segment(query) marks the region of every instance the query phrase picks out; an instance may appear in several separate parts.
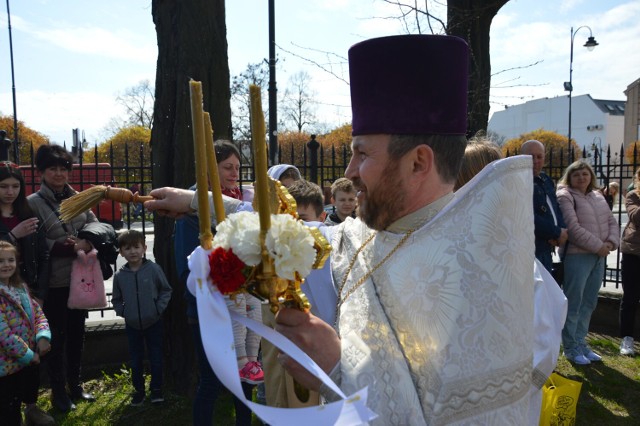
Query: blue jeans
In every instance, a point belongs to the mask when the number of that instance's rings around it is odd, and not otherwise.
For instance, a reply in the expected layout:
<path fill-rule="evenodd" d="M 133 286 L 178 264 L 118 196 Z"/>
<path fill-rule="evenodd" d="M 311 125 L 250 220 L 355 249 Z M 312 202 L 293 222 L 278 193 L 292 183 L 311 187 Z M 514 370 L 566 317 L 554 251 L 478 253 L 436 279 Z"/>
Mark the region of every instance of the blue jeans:
<path fill-rule="evenodd" d="M 601 257 L 596 254 L 567 254 L 564 260 L 565 265 L 563 290 L 568 301 L 568 309 L 567 318 L 562 333 L 562 341 L 565 354 L 571 357 L 582 354 L 586 347 L 586 338 L 589 328 L 590 319 L 598 301 L 598 294 L 603 280 L 605 264 L 605 258 Z"/>
<path fill-rule="evenodd" d="M 225 389 L 213 371 L 206 357 L 201 338 L 199 323 L 191 323 L 189 326 L 191 330 L 196 353 L 199 370 L 199 380 L 193 406 L 193 426 L 208 426 L 212 424 L 213 415 L 215 402 L 221 392 Z M 236 426 L 251 426 L 251 413 L 250 409 L 234 396 L 233 398 L 236 414 Z M 251 401 L 253 385 L 242 383 L 242 387 L 246 398 Z"/>
<path fill-rule="evenodd" d="M 162 388 L 163 378 L 163 325 L 161 319 L 147 329 L 139 330 L 126 325 L 126 331 L 128 338 L 132 372 L 132 380 L 133 386 L 138 393 L 143 393 L 145 389 L 144 382 L 144 347 L 146 343 L 151 370 L 151 390 L 158 390 Z"/>

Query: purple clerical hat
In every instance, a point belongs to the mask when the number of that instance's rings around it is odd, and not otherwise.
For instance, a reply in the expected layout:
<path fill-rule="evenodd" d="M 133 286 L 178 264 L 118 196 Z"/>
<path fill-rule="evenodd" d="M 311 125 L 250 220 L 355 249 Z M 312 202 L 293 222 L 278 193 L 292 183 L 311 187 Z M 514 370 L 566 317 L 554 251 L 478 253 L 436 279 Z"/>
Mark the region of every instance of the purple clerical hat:
<path fill-rule="evenodd" d="M 353 119 L 352 132 L 353 136 L 369 134 L 425 134 L 460 135 L 466 133 L 467 122 L 468 47 L 466 42 L 458 37 L 437 35 L 404 35 L 370 39 L 352 46 L 349 51 L 350 87 Z"/>

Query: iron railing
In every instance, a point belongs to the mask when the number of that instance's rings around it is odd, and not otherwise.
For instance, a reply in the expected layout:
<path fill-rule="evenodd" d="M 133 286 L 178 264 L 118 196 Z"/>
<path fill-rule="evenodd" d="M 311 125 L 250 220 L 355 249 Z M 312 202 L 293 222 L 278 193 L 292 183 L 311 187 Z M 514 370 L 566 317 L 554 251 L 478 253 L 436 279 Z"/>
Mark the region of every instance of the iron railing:
<path fill-rule="evenodd" d="M 577 157 L 587 159 L 592 165 L 602 187 L 617 181 L 621 189 L 616 197 L 613 213 L 619 224 L 626 220 L 624 206 L 624 194 L 626 189 L 633 180 L 634 173 L 640 164 L 640 158 L 637 152 L 633 152 L 633 162 L 626 159 L 624 155 L 612 154 L 610 147 L 604 153 L 597 146 L 589 150 L 583 149 L 578 152 L 564 150 L 547 153 L 547 163 L 543 170 L 557 182 L 568 165 Z M 136 147 L 127 145 L 124 148 L 124 155 L 118 155 L 111 146 L 107 155 L 110 182 L 105 182 L 104 166 L 105 158 L 99 155 L 97 146 L 93 148 L 93 158 L 92 165 L 79 175 L 79 181 L 74 183 L 84 190 L 92 185 L 110 184 L 129 188 L 136 183 L 147 193 L 152 187 L 152 169 L 150 159 L 145 157 L 142 144 Z M 336 179 L 344 176 L 344 172 L 352 154 L 347 146 L 335 147 L 324 147 L 318 144 L 308 144 L 315 149 L 299 149 L 279 150 L 279 162 L 295 165 L 305 179 L 312 180 L 325 189 Z M 607 265 L 602 287 L 612 286 L 619 287 L 621 283 L 620 266 L 621 253 L 617 252 L 615 264 Z M 122 205 L 122 219 L 123 227 L 130 229 L 133 222 L 133 205 Z M 241 166 L 241 180 L 248 182 L 253 181 L 254 176 L 253 165 L 245 162 Z M 141 226 L 143 232 L 147 232 L 151 218 L 143 210 Z M 32 148 L 30 160 L 21 166 L 31 169 L 32 176 L 36 176 Z M 104 317 L 104 311 L 112 309 L 111 300 L 112 294 L 108 293 L 108 308 L 96 310 Z M 130 153 L 132 149 L 140 149 L 135 163 L 131 159 Z M 31 186 L 31 192 L 36 191 L 39 184 L 34 179 L 26 184 Z M 78 167 L 83 168 L 82 155 L 79 155 Z M 618 152 L 625 152 L 622 147 Z"/>

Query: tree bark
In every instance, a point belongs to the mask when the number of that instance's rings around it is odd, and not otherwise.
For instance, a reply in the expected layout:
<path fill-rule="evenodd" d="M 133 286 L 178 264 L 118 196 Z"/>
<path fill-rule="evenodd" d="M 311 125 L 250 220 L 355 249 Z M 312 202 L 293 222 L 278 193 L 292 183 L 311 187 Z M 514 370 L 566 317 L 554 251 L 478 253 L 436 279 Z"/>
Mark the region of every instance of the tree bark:
<path fill-rule="evenodd" d="M 189 79 L 201 81 L 203 86 L 204 109 L 211 114 L 215 138 L 230 138 L 231 124 L 229 70 L 228 64 L 224 0 L 152 0 L 152 14 L 157 33 L 158 55 L 155 89 L 154 122 L 151 137 L 154 188 L 167 186 L 188 187 L 195 182 L 193 145 L 190 108 Z M 155 239 L 154 254 L 157 262 L 164 270 L 173 288 L 172 300 L 165 315 L 165 374 L 167 387 L 181 394 L 187 394 L 193 389 L 195 374 L 194 352 L 186 318 L 184 297 L 185 283 L 178 280 L 173 255 L 172 239 L 174 224 L 172 219 L 155 216 Z"/>
<path fill-rule="evenodd" d="M 447 33 L 464 39 L 468 42 L 470 49 L 469 90 L 468 99 L 468 128 L 467 135 L 472 136 L 481 130 L 486 131 L 490 106 L 489 105 L 489 96 L 491 80 L 490 46 L 490 28 L 492 20 L 501 8 L 509 0 L 487 0 L 483 1 L 471 0 L 448 0 L 447 5 Z"/>

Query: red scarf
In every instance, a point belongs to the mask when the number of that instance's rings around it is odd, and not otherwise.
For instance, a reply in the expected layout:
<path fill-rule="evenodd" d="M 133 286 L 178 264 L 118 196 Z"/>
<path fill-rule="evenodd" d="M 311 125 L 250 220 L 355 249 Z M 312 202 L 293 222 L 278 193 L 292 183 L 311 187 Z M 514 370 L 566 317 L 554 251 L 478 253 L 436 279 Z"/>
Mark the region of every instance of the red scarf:
<path fill-rule="evenodd" d="M 241 191 L 239 187 L 235 187 L 231 189 L 226 188 L 222 186 L 222 194 L 236 199 L 241 200 L 242 199 L 242 195 Z"/>

